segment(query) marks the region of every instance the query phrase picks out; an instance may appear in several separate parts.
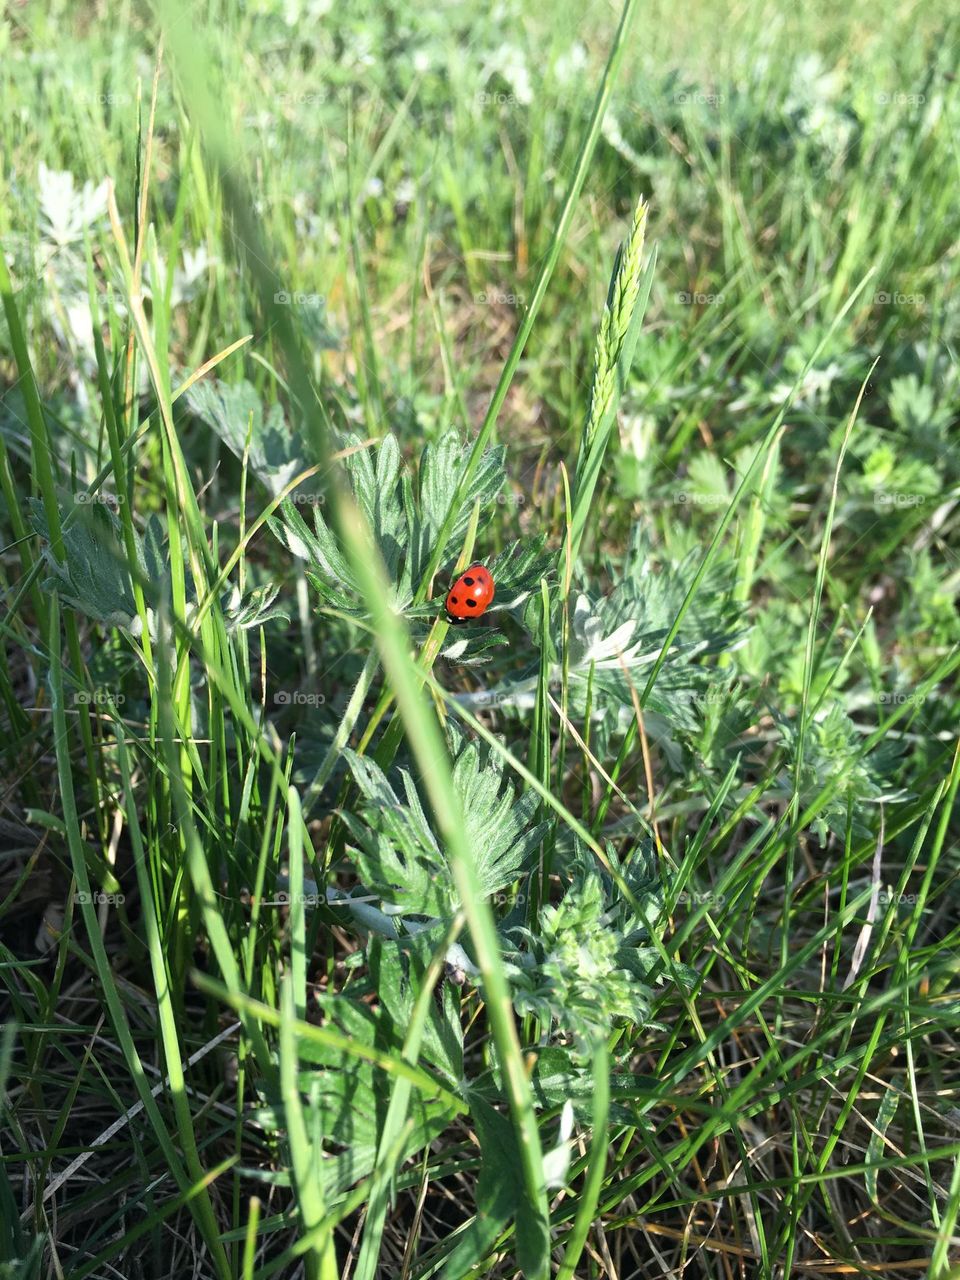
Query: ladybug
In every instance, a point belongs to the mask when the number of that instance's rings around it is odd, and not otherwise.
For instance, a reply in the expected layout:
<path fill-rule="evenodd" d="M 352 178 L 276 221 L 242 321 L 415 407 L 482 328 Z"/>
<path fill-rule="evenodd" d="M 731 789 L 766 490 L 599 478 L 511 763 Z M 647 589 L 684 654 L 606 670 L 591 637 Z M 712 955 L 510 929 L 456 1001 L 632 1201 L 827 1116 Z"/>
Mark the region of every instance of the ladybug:
<path fill-rule="evenodd" d="M 454 624 L 460 624 L 471 618 L 480 616 L 494 599 L 495 589 L 493 578 L 486 567 L 479 563 L 470 566 L 452 585 L 447 595 L 445 607 L 449 621 Z"/>

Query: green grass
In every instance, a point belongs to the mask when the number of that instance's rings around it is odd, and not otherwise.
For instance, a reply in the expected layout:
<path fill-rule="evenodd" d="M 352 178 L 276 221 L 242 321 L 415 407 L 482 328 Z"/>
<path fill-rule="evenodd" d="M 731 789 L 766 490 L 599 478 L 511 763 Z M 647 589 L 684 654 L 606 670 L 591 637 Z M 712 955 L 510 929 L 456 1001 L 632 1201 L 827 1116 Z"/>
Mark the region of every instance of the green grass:
<path fill-rule="evenodd" d="M 559 6 L 329 7 L 302 0 L 187 7 L 165 0 L 150 11 L 67 5 L 11 7 L 0 25 L 0 553 L 3 806 L 0 820 L 0 1276 L 32 1277 L 594 1278 L 960 1275 L 960 1135 L 957 1128 L 959 695 L 957 157 L 956 17 L 940 2 L 916 10 L 884 0 L 869 22 L 833 6 Z M 498 595 L 483 620 L 453 628 L 441 609 L 448 581 L 476 559 L 492 567 Z"/>

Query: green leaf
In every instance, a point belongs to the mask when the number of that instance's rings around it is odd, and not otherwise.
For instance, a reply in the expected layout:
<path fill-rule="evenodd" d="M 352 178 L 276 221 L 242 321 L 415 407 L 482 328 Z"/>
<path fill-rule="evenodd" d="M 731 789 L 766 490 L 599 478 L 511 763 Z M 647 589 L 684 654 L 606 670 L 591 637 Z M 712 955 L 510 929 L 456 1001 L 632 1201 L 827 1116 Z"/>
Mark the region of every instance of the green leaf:
<path fill-rule="evenodd" d="M 307 1131 L 321 1134 L 325 1152 L 319 1167 L 327 1200 L 370 1174 L 376 1162 L 382 1120 L 389 1098 L 390 1076 L 372 1062 L 311 1041 L 301 1040 L 298 1045 L 299 1069 L 297 1077 Z M 390 1015 L 342 996 L 318 995 L 327 1022 L 359 1044 L 377 1047 L 389 1053 L 395 1046 Z M 401 1160 L 409 1159 L 436 1138 L 454 1117 L 449 1106 L 414 1089 L 408 1110 L 409 1134 L 404 1143 Z M 264 1102 L 254 1117 L 267 1128 L 276 1131 L 285 1128 L 282 1102 L 276 1084 L 263 1085 Z"/>
<path fill-rule="evenodd" d="M 266 522 L 281 542 L 292 554 L 305 561 L 312 571 L 308 575 L 324 601 L 336 607 L 347 610 L 356 609 L 355 585 L 351 571 L 340 550 L 334 534 L 324 521 L 318 509 L 314 507 L 313 529 L 308 525 L 297 506 L 288 500 L 280 506 L 280 517 L 272 517 Z"/>
<path fill-rule="evenodd" d="M 437 945 L 438 931 L 433 930 L 403 939 L 402 943 L 372 938 L 367 953 L 370 974 L 385 1015 L 393 1025 L 393 1043 L 402 1042 L 411 1018 L 419 991 Z M 438 988 L 439 998 L 434 998 L 424 1031 L 420 1055 L 442 1071 L 456 1084 L 463 1078 L 463 1033 L 460 1018 L 460 1000 L 458 990 L 448 982 Z"/>
<path fill-rule="evenodd" d="M 131 571 L 128 565 L 120 520 L 106 502 L 83 495 L 68 498 L 60 503 L 65 560 L 60 564 L 50 550 L 48 525 L 40 501 L 30 499 L 30 518 L 34 528 L 43 538 L 43 557 L 52 574 L 44 583 L 45 589 L 57 591 L 64 603 L 97 621 L 131 630 L 137 618 Z M 156 590 L 168 578 L 169 562 L 164 552 L 162 527 L 158 516 L 148 518 L 143 538 L 135 533 L 138 573 L 143 584 Z"/>
<path fill-rule="evenodd" d="M 892 1085 L 888 1085 L 881 1100 L 868 1144 L 865 1161 L 868 1166 L 874 1166 L 881 1160 L 885 1143 L 885 1135 L 896 1114 L 901 1097 L 901 1090 Z M 864 1176 L 866 1189 L 872 1203 L 878 1206 L 878 1170 L 874 1167 L 869 1167 Z"/>
<path fill-rule="evenodd" d="M 302 439 L 290 432 L 284 421 L 282 407 L 274 402 L 265 413 L 260 397 L 253 385 L 244 380 L 231 384 L 210 380 L 201 380 L 188 391 L 185 398 L 191 410 L 211 427 L 238 459 L 248 456 L 250 468 L 272 496 L 276 497 L 294 477 L 307 469 L 311 462 L 301 450 Z"/>
<path fill-rule="evenodd" d="M 572 1061 L 579 1064 L 590 1059 L 598 1040 L 608 1038 L 614 1026 L 624 1023 L 637 1028 L 650 1025 L 654 983 L 662 982 L 662 954 L 655 946 L 640 946 L 659 925 L 662 902 L 660 886 L 650 875 L 650 861 L 642 849 L 627 867 L 620 866 L 614 850 L 608 845 L 608 857 L 637 906 L 635 910 L 612 876 L 600 871 L 586 849 L 578 843 L 573 861 L 573 874 L 561 898 L 541 906 L 535 927 L 518 926 L 508 931 L 518 942 L 517 950 L 506 956 L 512 981 L 514 1004 L 518 1012 L 535 1016 L 545 1027 L 553 1026 L 568 1042 Z M 697 975 L 676 970 L 681 981 L 688 981 Z"/>
<path fill-rule="evenodd" d="M 491 560 L 488 566 L 495 583 L 495 600 L 488 612 L 515 609 L 527 599 L 533 592 L 538 591 L 541 579 L 550 576 L 555 559 L 555 554 L 545 549 L 545 538 L 541 536 L 515 541 Z"/>
<path fill-rule="evenodd" d="M 419 471 L 419 504 L 414 504 L 409 514 L 409 574 L 415 583 L 421 578 L 435 550 L 451 497 L 466 470 L 471 450 L 469 445 L 462 444 L 456 431 L 449 431 L 434 444 L 427 445 L 421 456 Z M 439 551 L 441 562 L 449 549 L 459 550 L 475 502 L 479 502 L 482 509 L 492 504 L 504 483 L 504 447 L 498 446 L 484 452 L 464 494 L 448 535 Z"/>
<path fill-rule="evenodd" d="M 271 620 L 281 620 L 289 623 L 290 617 L 283 607 L 276 604 L 281 585 L 268 583 L 249 592 L 245 597 L 241 598 L 238 591 L 234 592 L 225 603 L 224 616 L 228 631 L 249 629 L 261 626 Z"/>
<path fill-rule="evenodd" d="M 542 1265 L 550 1250 L 549 1234 L 536 1214 L 530 1210 L 523 1181 L 520 1175 L 521 1163 L 514 1129 L 508 1119 L 471 1091 L 471 1114 L 480 1144 L 482 1161 L 475 1193 L 476 1217 L 448 1258 L 442 1274 L 442 1280 L 460 1280 L 491 1248 L 512 1217 L 516 1219 L 516 1259 L 522 1273 L 530 1273 Z"/>
<path fill-rule="evenodd" d="M 348 749 L 344 753 L 366 804 L 360 816 L 345 813 L 344 820 L 357 843 L 357 858 L 364 884 L 407 913 L 448 919 L 460 905 L 453 873 L 444 851 L 425 814 L 412 777 L 400 770 L 405 799 L 401 801 L 377 763 Z M 471 743 L 460 749 L 453 769 L 453 782 L 462 810 L 481 894 L 485 899 L 515 881 L 529 866 L 546 830 L 546 823 L 530 826 L 539 802 L 532 791 L 517 797 L 513 786 L 504 783 L 501 759 Z"/>
<path fill-rule="evenodd" d="M 504 482 L 503 448 L 485 450 L 457 509 L 456 517 L 439 547 L 438 541 L 449 501 L 467 467 L 470 450 L 453 429 L 423 450 L 415 478 L 404 462 L 395 436 L 386 434 L 374 453 L 357 435 L 348 435 L 341 442 L 346 453 L 343 462 L 353 497 L 370 528 L 391 582 L 391 603 L 402 610 L 411 604 L 414 588 L 428 562 L 437 554 L 441 560 L 458 551 L 475 503 L 490 505 Z M 267 523 L 287 549 L 307 562 L 310 578 L 324 602 L 358 616 L 365 614 L 362 590 L 318 504 L 314 504 L 312 529 L 292 502 L 283 503 L 278 514 Z"/>

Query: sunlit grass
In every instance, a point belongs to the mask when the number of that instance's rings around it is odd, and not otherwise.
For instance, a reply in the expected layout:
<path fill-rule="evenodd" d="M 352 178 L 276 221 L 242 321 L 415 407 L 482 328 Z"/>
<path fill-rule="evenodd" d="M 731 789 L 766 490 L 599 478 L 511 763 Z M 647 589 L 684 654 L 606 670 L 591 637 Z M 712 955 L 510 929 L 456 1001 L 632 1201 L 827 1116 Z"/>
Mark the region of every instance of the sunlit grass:
<path fill-rule="evenodd" d="M 955 1122 L 958 611 L 955 135 L 960 116 L 949 11 L 884 3 L 867 30 L 834 6 L 605 12 L 370 8 L 318 13 L 305 3 L 106 14 L 95 8 L 10 11 L 0 29 L 3 62 L 0 380 L 3 761 L 0 876 L 0 1271 L 11 1276 L 424 1277 L 871 1274 L 946 1277 L 957 1256 L 960 1151 Z M 454 628 L 441 612 L 448 578 L 479 558 L 493 568 L 498 594 L 483 620 Z"/>

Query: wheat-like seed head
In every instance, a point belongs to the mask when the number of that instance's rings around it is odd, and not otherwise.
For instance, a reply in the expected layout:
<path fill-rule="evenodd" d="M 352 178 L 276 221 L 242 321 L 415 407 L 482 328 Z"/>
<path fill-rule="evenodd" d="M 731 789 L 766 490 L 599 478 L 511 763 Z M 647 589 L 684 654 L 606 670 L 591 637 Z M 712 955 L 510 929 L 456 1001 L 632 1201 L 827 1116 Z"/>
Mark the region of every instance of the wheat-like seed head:
<path fill-rule="evenodd" d="M 604 307 L 596 344 L 594 374 L 591 390 L 590 411 L 584 434 L 584 447 L 589 447 L 608 410 L 614 390 L 616 371 L 632 316 L 638 300 L 641 276 L 647 206 L 642 197 L 638 202 L 629 235 L 621 249 L 620 260 L 610 297 Z"/>

